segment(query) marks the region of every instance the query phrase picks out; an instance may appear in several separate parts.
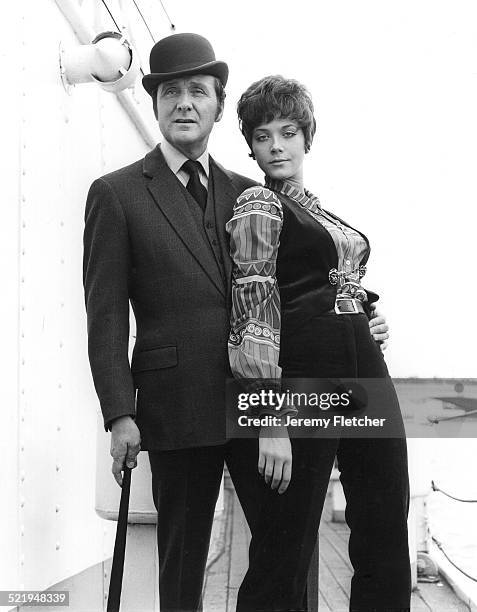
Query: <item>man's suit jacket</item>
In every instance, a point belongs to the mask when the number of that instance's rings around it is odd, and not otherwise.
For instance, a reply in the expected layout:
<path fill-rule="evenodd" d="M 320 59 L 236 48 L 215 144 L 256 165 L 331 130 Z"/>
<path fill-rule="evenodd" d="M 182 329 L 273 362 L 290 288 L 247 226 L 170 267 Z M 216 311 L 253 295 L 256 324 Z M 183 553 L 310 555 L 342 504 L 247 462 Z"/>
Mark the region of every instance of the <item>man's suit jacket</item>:
<path fill-rule="evenodd" d="M 84 283 L 88 325 L 88 350 L 95 386 L 100 402 L 106 429 L 115 417 L 134 414 L 141 433 L 141 449 L 162 450 L 219 444 L 225 441 L 225 378 L 230 375 L 227 351 L 230 306 L 231 266 L 225 225 L 231 216 L 234 203 L 240 193 L 254 183 L 243 176 L 227 171 L 210 158 L 209 199 L 204 219 L 198 206 L 168 167 L 158 146 L 142 160 L 97 179 L 90 188 L 86 205 L 84 241 Z M 135 313 L 137 336 L 130 366 L 128 356 L 129 332 L 129 300 Z"/>

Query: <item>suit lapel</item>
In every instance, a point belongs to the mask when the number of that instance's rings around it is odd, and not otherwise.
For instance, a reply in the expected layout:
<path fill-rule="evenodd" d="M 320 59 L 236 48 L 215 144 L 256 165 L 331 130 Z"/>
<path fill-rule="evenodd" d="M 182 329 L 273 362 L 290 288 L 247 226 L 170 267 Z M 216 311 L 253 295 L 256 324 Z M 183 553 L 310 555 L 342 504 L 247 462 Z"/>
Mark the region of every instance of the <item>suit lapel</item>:
<path fill-rule="evenodd" d="M 230 291 L 232 279 L 232 262 L 230 257 L 229 236 L 226 230 L 226 224 L 231 218 L 233 213 L 233 209 L 236 199 L 239 194 L 225 170 L 214 160 L 210 156 L 210 168 L 214 184 L 215 205 L 215 209 L 217 232 L 223 255 L 224 274 L 226 283 L 227 293 Z"/>
<path fill-rule="evenodd" d="M 149 179 L 147 187 L 156 204 L 168 220 L 180 239 L 196 259 L 212 282 L 222 295 L 225 295 L 223 281 L 219 273 L 215 259 L 204 239 L 197 224 L 189 210 L 188 205 L 177 179 L 169 168 L 158 146 L 145 156 L 143 166 L 143 175 Z"/>

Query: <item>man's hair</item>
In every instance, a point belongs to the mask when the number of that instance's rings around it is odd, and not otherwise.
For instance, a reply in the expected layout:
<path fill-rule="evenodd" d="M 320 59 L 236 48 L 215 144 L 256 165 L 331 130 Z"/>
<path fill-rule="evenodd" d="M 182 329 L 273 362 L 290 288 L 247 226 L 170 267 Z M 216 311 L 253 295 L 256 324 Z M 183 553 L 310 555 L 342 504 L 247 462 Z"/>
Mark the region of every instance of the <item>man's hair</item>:
<path fill-rule="evenodd" d="M 305 150 L 309 152 L 316 129 L 313 104 L 310 94 L 302 84 L 295 80 L 285 78 L 279 75 L 265 77 L 253 83 L 242 95 L 237 106 L 237 112 L 239 120 L 239 125 L 243 135 L 252 152 L 250 157 L 253 157 L 252 140 L 254 128 L 280 118 L 289 118 L 295 120 L 303 131 L 305 139 Z"/>
<path fill-rule="evenodd" d="M 225 89 L 223 84 L 218 77 L 213 76 L 214 80 L 214 87 L 217 99 L 218 105 L 218 109 L 221 110 L 223 108 L 226 95 Z M 157 93 L 160 83 L 157 88 L 151 93 L 153 104 L 153 109 L 156 120 L 158 118 L 157 103 Z"/>

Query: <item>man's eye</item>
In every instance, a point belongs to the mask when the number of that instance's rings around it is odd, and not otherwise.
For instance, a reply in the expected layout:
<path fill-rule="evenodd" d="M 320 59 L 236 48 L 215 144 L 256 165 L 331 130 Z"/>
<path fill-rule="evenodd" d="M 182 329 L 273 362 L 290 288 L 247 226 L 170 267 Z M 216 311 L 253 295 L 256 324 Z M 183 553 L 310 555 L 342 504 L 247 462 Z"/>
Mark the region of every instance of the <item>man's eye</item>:
<path fill-rule="evenodd" d="M 204 95 L 205 93 L 203 89 L 197 88 L 192 91 L 192 93 L 195 95 Z"/>
<path fill-rule="evenodd" d="M 177 89 L 175 88 L 168 88 L 164 91 L 164 95 L 175 95 L 177 93 Z"/>

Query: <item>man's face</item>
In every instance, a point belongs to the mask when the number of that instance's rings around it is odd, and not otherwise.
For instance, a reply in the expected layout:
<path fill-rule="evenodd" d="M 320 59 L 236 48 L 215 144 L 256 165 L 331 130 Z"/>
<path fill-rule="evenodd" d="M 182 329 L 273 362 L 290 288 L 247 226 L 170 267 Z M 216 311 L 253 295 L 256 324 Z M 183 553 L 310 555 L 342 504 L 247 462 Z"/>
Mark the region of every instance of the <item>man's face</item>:
<path fill-rule="evenodd" d="M 208 139 L 215 122 L 221 120 L 223 109 L 219 105 L 215 90 L 215 80 L 213 76 L 198 74 L 175 79 L 161 83 L 157 91 L 157 105 L 158 121 L 161 132 L 168 142 L 190 158 L 198 158 L 206 148 Z"/>

